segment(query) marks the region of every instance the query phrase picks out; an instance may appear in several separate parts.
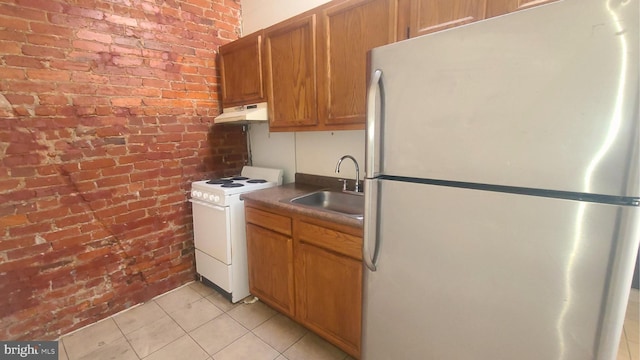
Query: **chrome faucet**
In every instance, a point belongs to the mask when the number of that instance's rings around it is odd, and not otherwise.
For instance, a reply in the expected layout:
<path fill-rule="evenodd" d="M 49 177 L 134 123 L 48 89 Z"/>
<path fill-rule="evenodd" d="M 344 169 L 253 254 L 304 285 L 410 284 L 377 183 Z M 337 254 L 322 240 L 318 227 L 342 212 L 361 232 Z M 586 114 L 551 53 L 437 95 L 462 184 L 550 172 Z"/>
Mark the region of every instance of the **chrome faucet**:
<path fill-rule="evenodd" d="M 343 155 L 338 161 L 335 170 L 336 174 L 340 172 L 340 166 L 342 162 L 345 158 L 349 158 L 350 159 L 354 162 L 355 166 L 356 173 L 355 188 L 355 192 L 359 192 L 359 166 L 356 160 L 353 156 L 349 155 Z"/>

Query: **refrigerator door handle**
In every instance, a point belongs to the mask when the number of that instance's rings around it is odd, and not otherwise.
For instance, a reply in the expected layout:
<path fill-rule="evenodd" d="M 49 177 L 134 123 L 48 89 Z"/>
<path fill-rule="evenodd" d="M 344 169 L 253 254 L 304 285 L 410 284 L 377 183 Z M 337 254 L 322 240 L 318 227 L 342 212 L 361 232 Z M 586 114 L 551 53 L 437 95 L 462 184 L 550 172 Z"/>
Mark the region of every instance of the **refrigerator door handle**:
<path fill-rule="evenodd" d="M 363 259 L 368 269 L 373 272 L 377 270 L 376 266 L 376 262 L 378 255 L 378 203 L 379 193 L 378 189 L 379 185 L 379 180 L 375 179 L 364 179 L 365 193 L 365 205 L 363 244 Z"/>
<path fill-rule="evenodd" d="M 380 133 L 383 110 L 384 103 L 383 98 L 383 91 L 381 79 L 382 75 L 382 70 L 376 69 L 372 74 L 370 83 L 367 94 L 366 123 L 365 176 L 367 178 L 372 178 L 376 176 L 380 173 L 380 154 L 379 152 L 381 148 Z"/>

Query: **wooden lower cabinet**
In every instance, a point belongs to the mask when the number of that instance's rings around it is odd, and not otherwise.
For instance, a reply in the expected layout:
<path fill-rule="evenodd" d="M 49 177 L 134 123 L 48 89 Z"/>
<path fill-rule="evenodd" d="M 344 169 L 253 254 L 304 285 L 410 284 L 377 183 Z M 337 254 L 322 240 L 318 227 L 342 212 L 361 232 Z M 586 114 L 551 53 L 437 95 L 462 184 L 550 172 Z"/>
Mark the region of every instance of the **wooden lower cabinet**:
<path fill-rule="evenodd" d="M 282 223 L 289 223 L 289 235 L 291 219 L 254 208 L 246 208 L 247 225 L 246 230 L 250 293 L 287 316 L 295 316 L 294 290 L 293 245 L 293 240 L 290 236 L 270 229 L 282 229 Z"/>
<path fill-rule="evenodd" d="M 303 242 L 298 245 L 296 260 L 296 293 L 297 315 L 301 323 L 339 347 L 350 355 L 356 358 L 360 356 L 362 300 L 362 262 Z"/>
<path fill-rule="evenodd" d="M 361 255 L 362 239 L 362 229 L 338 224 L 276 210 L 245 200 L 250 292 L 269 305 L 295 320 L 355 358 L 359 358 L 361 350 L 362 289 L 363 268 Z"/>

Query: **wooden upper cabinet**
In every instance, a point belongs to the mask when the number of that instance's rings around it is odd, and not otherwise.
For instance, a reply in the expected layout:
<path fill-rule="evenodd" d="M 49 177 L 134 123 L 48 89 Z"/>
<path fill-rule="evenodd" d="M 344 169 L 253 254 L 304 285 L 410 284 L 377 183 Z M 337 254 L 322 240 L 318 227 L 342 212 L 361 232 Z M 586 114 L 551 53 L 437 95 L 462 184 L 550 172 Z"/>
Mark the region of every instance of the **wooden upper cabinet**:
<path fill-rule="evenodd" d="M 252 34 L 220 47 L 220 62 L 222 82 L 222 97 L 223 107 L 229 107 L 258 102 L 266 101 L 263 84 L 262 67 L 262 53 L 261 49 L 263 36 L 261 31 Z"/>
<path fill-rule="evenodd" d="M 370 49 L 393 42 L 396 38 L 397 0 L 350 0 L 321 8 L 319 15 L 318 52 L 318 114 L 320 125 L 328 129 L 338 125 L 343 129 L 352 128 L 363 128 L 365 123 L 365 106 L 367 75 L 367 53 Z M 348 128 L 342 125 L 353 125 Z"/>
<path fill-rule="evenodd" d="M 296 17 L 277 24 L 265 30 L 265 43 L 264 47 L 265 57 L 265 72 L 270 122 L 270 129 L 283 131 L 289 128 L 317 125 L 316 70 L 316 18 L 315 14 L 305 16 Z"/>
<path fill-rule="evenodd" d="M 367 68 L 367 53 L 370 49 L 398 41 L 462 25 L 487 18 L 559 0 L 334 0 L 316 8 L 220 47 L 223 106 L 228 107 L 264 101 L 268 102 L 270 131 L 344 130 L 364 129 L 365 123 Z"/>
<path fill-rule="evenodd" d="M 535 6 L 552 2 L 556 1 L 558 0 L 488 0 L 487 4 L 486 13 L 487 18 L 495 16 L 501 15 L 520 10 Z"/>
<path fill-rule="evenodd" d="M 488 0 L 412 0 L 410 6 L 410 37 L 414 37 L 462 25 L 484 19 L 486 6 Z"/>

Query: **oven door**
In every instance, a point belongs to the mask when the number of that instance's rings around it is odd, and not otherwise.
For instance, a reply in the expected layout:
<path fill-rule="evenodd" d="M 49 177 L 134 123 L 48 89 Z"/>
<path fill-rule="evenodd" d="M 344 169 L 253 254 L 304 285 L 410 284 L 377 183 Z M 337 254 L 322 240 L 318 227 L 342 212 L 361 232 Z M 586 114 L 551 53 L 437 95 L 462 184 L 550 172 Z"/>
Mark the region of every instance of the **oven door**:
<path fill-rule="evenodd" d="M 227 265 L 231 264 L 230 208 L 215 205 L 194 199 L 191 199 L 193 211 L 193 227 L 195 248 L 208 255 Z"/>

